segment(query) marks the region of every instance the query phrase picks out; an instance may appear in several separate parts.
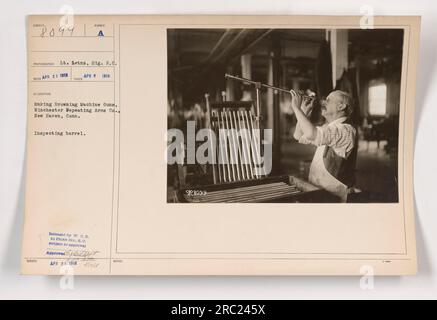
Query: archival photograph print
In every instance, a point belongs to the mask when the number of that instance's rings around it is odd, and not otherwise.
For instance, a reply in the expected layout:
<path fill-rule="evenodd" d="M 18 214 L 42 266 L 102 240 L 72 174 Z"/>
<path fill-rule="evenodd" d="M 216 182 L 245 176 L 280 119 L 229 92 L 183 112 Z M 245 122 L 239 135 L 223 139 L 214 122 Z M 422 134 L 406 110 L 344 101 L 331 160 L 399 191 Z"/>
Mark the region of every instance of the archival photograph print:
<path fill-rule="evenodd" d="M 404 30 L 400 29 L 249 29 L 193 28 L 189 29 L 167 29 L 168 88 L 167 133 L 167 203 L 396 203 L 399 199 L 398 190 L 398 146 Z"/>

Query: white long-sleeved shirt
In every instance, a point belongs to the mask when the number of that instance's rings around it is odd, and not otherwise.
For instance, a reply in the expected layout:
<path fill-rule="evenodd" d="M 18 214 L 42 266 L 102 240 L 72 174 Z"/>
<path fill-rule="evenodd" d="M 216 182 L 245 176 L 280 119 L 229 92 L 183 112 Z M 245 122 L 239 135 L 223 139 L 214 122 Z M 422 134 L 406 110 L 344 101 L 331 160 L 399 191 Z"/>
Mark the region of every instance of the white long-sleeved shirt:
<path fill-rule="evenodd" d="M 342 123 L 348 118 L 342 117 L 333 121 L 322 126 L 316 126 L 317 132 L 315 140 L 310 140 L 304 135 L 300 136 L 299 143 L 306 144 L 312 144 L 316 146 L 320 146 L 327 145 L 331 147 L 337 155 L 343 158 L 347 158 L 352 150 L 354 146 L 355 142 L 356 130 L 351 124 Z"/>

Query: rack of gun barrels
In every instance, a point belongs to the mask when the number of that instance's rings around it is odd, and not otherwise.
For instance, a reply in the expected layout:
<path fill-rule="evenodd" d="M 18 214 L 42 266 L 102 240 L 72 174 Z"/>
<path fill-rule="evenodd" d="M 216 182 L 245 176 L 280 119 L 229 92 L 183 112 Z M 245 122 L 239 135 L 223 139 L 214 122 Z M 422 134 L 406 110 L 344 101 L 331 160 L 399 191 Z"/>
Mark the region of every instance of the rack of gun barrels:
<path fill-rule="evenodd" d="M 187 188 L 179 189 L 175 194 L 174 202 L 191 203 L 270 203 L 274 202 L 279 203 L 319 203 L 338 202 L 338 199 L 328 192 L 294 176 L 282 175 L 277 176 L 272 176 L 249 180 L 216 184 L 192 186 Z"/>
<path fill-rule="evenodd" d="M 214 183 L 232 182 L 253 179 L 258 179 L 267 175 L 261 163 L 261 132 L 259 129 L 259 119 L 252 113 L 252 102 L 230 101 L 224 102 L 207 104 L 209 111 L 209 121 L 208 126 L 215 134 L 217 138 L 216 146 L 213 150 L 213 169 Z"/>
<path fill-rule="evenodd" d="M 234 188 L 211 191 L 202 191 L 189 193 L 185 193 L 184 196 L 186 201 L 196 203 L 219 203 L 223 202 L 230 203 L 239 203 L 262 202 L 270 201 L 275 199 L 279 199 L 284 197 L 301 193 L 301 190 L 295 185 L 291 185 L 281 181 L 269 183 L 246 186 L 241 186 Z"/>

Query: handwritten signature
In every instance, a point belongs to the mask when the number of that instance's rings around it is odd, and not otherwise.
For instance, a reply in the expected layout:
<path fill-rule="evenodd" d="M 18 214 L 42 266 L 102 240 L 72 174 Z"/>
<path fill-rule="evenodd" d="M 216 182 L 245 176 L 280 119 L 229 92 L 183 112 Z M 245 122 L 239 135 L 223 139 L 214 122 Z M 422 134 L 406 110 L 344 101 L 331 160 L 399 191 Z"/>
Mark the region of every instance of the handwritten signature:
<path fill-rule="evenodd" d="M 96 250 L 67 250 L 64 254 L 70 258 L 66 260 L 68 261 L 75 261 L 80 260 L 83 262 L 83 266 L 89 268 L 98 268 L 100 264 L 100 263 L 95 260 L 94 256 L 100 252 Z"/>
<path fill-rule="evenodd" d="M 68 250 L 64 252 L 66 256 L 67 256 L 71 258 L 78 258 L 91 259 L 100 251 L 94 250 Z"/>

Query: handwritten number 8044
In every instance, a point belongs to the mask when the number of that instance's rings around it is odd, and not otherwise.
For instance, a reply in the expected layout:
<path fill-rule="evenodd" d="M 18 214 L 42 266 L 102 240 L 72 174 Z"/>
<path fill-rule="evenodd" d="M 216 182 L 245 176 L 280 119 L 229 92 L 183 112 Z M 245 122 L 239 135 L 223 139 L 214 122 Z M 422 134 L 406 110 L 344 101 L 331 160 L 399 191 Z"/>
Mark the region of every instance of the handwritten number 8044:
<path fill-rule="evenodd" d="M 54 27 L 49 29 L 45 26 L 43 26 L 41 30 L 40 36 L 43 37 L 49 37 L 62 36 L 60 37 L 67 36 L 72 36 L 74 32 L 74 28 L 72 25 L 71 27 L 65 26 L 61 26 L 56 30 Z"/>

